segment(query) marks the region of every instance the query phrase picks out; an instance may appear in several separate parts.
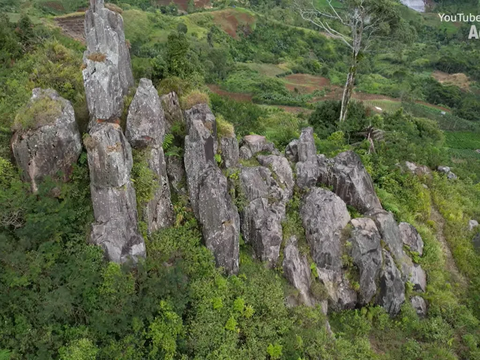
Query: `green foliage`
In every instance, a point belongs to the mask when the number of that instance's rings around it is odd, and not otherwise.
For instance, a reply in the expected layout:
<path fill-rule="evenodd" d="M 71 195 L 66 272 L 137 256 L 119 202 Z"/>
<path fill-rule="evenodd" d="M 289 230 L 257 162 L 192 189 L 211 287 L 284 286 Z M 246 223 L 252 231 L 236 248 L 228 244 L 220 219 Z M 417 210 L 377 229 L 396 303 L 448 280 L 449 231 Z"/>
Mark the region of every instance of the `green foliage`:
<path fill-rule="evenodd" d="M 19 110 L 15 119 L 12 129 L 16 131 L 34 129 L 53 123 L 62 112 L 62 103 L 56 100 L 53 100 L 47 96 L 36 100 Z"/>
<path fill-rule="evenodd" d="M 216 116 L 216 122 L 217 134 L 218 138 L 227 137 L 229 138 L 234 137 L 235 133 L 233 125 L 226 121 L 224 117 L 220 114 Z"/>

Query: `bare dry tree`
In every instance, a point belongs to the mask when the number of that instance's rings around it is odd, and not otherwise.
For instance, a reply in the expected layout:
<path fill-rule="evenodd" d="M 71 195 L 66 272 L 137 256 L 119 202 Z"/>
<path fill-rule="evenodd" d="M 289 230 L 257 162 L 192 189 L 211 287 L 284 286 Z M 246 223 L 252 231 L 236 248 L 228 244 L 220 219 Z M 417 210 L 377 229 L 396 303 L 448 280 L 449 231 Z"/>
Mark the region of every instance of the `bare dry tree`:
<path fill-rule="evenodd" d="M 358 66 L 363 54 L 367 52 L 377 38 L 388 35 L 399 20 L 395 4 L 388 0 L 337 0 L 338 6 L 334 6 L 331 0 L 325 0 L 325 6 L 321 7 L 315 4 L 315 0 L 294 0 L 294 7 L 303 19 L 311 23 L 322 30 L 331 37 L 342 41 L 351 51 L 351 57 L 348 74 L 343 93 L 341 106 L 340 121 L 345 121 L 348 109 L 348 104 L 352 95 Z"/>

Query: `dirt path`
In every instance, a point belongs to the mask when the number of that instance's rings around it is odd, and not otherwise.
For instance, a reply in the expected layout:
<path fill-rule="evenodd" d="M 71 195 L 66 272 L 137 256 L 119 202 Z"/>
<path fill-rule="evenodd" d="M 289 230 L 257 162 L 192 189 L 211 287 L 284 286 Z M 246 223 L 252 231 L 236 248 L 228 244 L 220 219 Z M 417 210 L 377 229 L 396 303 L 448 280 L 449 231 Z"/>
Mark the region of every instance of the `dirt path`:
<path fill-rule="evenodd" d="M 436 239 L 440 242 L 445 258 L 446 267 L 451 275 L 452 282 L 455 284 L 458 284 L 460 289 L 465 289 L 468 287 L 468 283 L 465 277 L 459 270 L 456 264 L 454 259 L 450 248 L 445 238 L 444 233 L 445 221 L 443 217 L 439 212 L 436 207 L 432 206 L 431 211 L 430 219 L 435 222 L 436 226 Z"/>

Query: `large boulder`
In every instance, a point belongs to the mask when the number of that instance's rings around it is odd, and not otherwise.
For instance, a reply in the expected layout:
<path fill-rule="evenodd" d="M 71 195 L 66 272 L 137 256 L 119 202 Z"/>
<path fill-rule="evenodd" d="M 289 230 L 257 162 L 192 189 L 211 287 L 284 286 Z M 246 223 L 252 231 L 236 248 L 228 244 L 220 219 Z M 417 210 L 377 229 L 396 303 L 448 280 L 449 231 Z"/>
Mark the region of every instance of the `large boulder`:
<path fill-rule="evenodd" d="M 222 136 L 220 139 L 220 147 L 223 166 L 228 169 L 237 167 L 239 163 L 239 147 L 234 133 L 230 136 Z"/>
<path fill-rule="evenodd" d="M 168 133 L 173 125 L 173 124 L 177 123 L 181 124 L 185 122 L 182 110 L 181 109 L 180 102 L 176 93 L 175 92 L 171 92 L 167 94 L 160 97 L 162 105 L 165 115 L 166 122 L 165 127 L 165 131 Z"/>
<path fill-rule="evenodd" d="M 317 151 L 316 148 L 313 135 L 313 128 L 309 127 L 302 130 L 297 146 L 298 152 L 298 162 L 304 162 L 311 158 L 315 156 Z"/>
<path fill-rule="evenodd" d="M 279 256 L 282 239 L 282 221 L 284 221 L 286 205 L 293 192 L 293 176 L 287 160 L 284 158 L 274 156 L 261 158 L 265 164 L 271 164 L 272 171 L 265 166 L 249 167 L 242 168 L 240 175 L 240 182 L 243 193 L 246 199 L 246 204 L 242 210 L 242 231 L 245 241 L 252 244 L 254 251 L 256 257 L 263 261 L 268 261 L 270 265 L 274 264 Z"/>
<path fill-rule="evenodd" d="M 145 148 L 149 146 L 162 146 L 165 132 L 165 117 L 159 96 L 151 80 L 142 78 L 140 82 L 129 108 L 127 119 L 125 135 L 133 148 Z"/>
<path fill-rule="evenodd" d="M 397 261 L 402 260 L 404 256 L 402 236 L 400 229 L 392 213 L 382 210 L 377 212 L 370 214 L 377 226 L 379 230 L 383 240 L 391 253 Z"/>
<path fill-rule="evenodd" d="M 357 219 L 352 219 L 351 222 L 353 229 L 351 237 L 353 262 L 358 268 L 360 272 L 360 291 L 359 301 L 361 305 L 365 305 L 369 303 L 375 295 L 377 291 L 377 287 L 376 283 L 383 263 L 381 244 L 380 243 L 381 237 L 375 224 L 370 218 L 359 218 Z"/>
<path fill-rule="evenodd" d="M 203 122 L 200 120 L 192 120 L 189 126 L 189 133 L 185 138 L 185 149 L 184 162 L 187 179 L 187 183 L 190 202 L 195 215 L 198 217 L 198 196 L 200 177 L 201 175 L 209 165 L 214 165 L 216 164 L 214 156 L 215 155 L 214 144 L 216 141 L 211 131 L 205 127 Z"/>
<path fill-rule="evenodd" d="M 298 162 L 298 144 L 299 140 L 295 139 L 289 143 L 285 149 L 285 157 L 290 161 L 294 163 Z"/>
<path fill-rule="evenodd" d="M 92 119 L 91 128 L 96 120 L 114 121 L 121 116 L 123 109 L 123 97 L 134 84 L 129 51 L 124 32 L 123 19 L 121 15 L 104 7 L 104 0 L 90 0 L 90 6 L 85 15 L 85 36 L 87 47 L 84 57 L 84 64 L 83 75 L 88 107 Z"/>
<path fill-rule="evenodd" d="M 185 186 L 186 184 L 185 180 L 186 176 L 182 157 L 171 155 L 173 156 L 166 156 L 166 161 L 167 173 L 172 192 L 173 190 L 178 194 L 182 195 L 186 195 L 187 193 Z"/>
<path fill-rule="evenodd" d="M 132 147 L 140 151 L 144 152 L 149 168 L 155 176 L 157 181 L 157 185 L 152 197 L 147 203 L 143 205 L 142 214 L 142 218 L 146 223 L 150 233 L 173 224 L 174 214 L 168 181 L 164 152 L 162 147 L 165 130 L 165 117 L 157 91 L 150 80 L 146 79 L 141 79 L 135 95 L 130 106 L 127 118 L 126 129 L 126 136 Z"/>
<path fill-rule="evenodd" d="M 207 247 L 214 255 L 217 266 L 223 267 L 228 274 L 237 274 L 239 266 L 239 239 L 240 221 L 237 209 L 232 200 L 228 191 L 227 179 L 217 167 L 210 165 L 202 174 L 199 179 L 198 200 L 198 218 L 202 228 L 204 240 Z"/>
<path fill-rule="evenodd" d="M 26 129 L 18 129 L 15 133 L 11 142 L 12 149 L 16 162 L 22 173 L 22 178 L 31 184 L 32 191 L 36 192 L 38 188 L 38 183 L 48 176 L 55 178 L 61 173 L 61 179 L 67 181 L 73 165 L 77 161 L 82 149 L 80 134 L 75 119 L 74 110 L 70 102 L 61 97 L 53 89 L 44 90 L 37 88 L 32 91 L 32 97 L 24 112 L 23 116 L 30 115 L 33 119 L 26 119 L 33 125 Z M 48 103 L 48 107 L 41 105 Z"/>
<path fill-rule="evenodd" d="M 403 244 L 408 246 L 410 250 L 416 252 L 421 256 L 423 255 L 423 248 L 424 246 L 423 241 L 420 235 L 414 226 L 407 223 L 403 222 L 399 224 L 399 228 Z"/>
<path fill-rule="evenodd" d="M 339 154 L 334 159 L 334 164 L 331 169 L 330 183 L 326 185 L 333 185 L 334 192 L 343 200 L 348 204 L 352 206 L 362 213 L 367 213 L 376 210 L 383 209 L 376 194 L 371 177 L 367 172 L 361 161 L 360 157 L 352 151 L 348 151 Z"/>
<path fill-rule="evenodd" d="M 310 286 L 312 281 L 311 276 L 311 272 L 307 257 L 299 252 L 297 244 L 297 240 L 295 236 L 292 236 L 287 242 L 284 252 L 283 269 L 284 275 L 291 285 L 295 287 L 299 292 L 301 302 L 307 306 L 315 306 L 315 300 L 310 291 Z"/>
<path fill-rule="evenodd" d="M 310 157 L 307 161 L 303 162 L 299 162 L 296 164 L 297 184 L 301 189 L 312 187 L 323 184 L 327 185 L 330 184 L 330 169 L 333 162 L 331 159 L 328 159 L 322 154 Z"/>
<path fill-rule="evenodd" d="M 188 134 L 190 131 L 190 129 L 194 122 L 198 121 L 202 123 L 205 128 L 211 133 L 212 139 L 216 139 L 213 144 L 213 150 L 215 155 L 218 149 L 217 138 L 217 132 L 216 119 L 214 115 L 208 105 L 204 103 L 199 104 L 195 105 L 190 109 L 185 111 L 185 115 L 187 130 Z"/>
<path fill-rule="evenodd" d="M 408 280 L 413 286 L 413 290 L 415 291 L 424 292 L 426 291 L 427 279 L 425 271 L 422 268 L 419 264 L 413 264 L 410 268 L 410 272 Z"/>
<path fill-rule="evenodd" d="M 260 135 L 246 135 L 242 141 L 242 145 L 239 150 L 241 159 L 246 160 L 250 159 L 258 153 L 263 152 L 271 152 L 271 153 L 275 152 L 275 148 L 273 143 L 268 142 L 265 137 Z"/>
<path fill-rule="evenodd" d="M 145 257 L 146 253 L 144 241 L 138 230 L 138 224 L 135 192 L 130 179 L 130 174 L 132 166 L 132 157 L 131 148 L 123 134 L 119 125 L 108 123 L 97 124 L 91 129 L 90 134 L 85 140 L 85 144 L 88 154 L 88 160 L 91 182 L 91 193 L 95 219 L 90 237 L 92 242 L 103 247 L 109 260 L 121 263 L 129 259 L 136 260 L 140 257 Z"/>
<path fill-rule="evenodd" d="M 417 314 L 420 318 L 424 318 L 426 316 L 427 312 L 427 306 L 426 302 L 422 297 L 418 296 L 415 296 L 411 298 L 411 303 Z"/>
<path fill-rule="evenodd" d="M 383 250 L 384 265 L 381 271 L 379 285 L 380 291 L 376 300 L 378 305 L 382 306 L 389 314 L 393 316 L 399 313 L 401 306 L 405 300 L 405 286 L 400 272 L 396 266 L 392 257 L 388 251 Z"/>
<path fill-rule="evenodd" d="M 342 270 L 342 255 L 343 251 L 341 238 L 343 230 L 350 220 L 350 216 L 345 203 L 331 191 L 320 188 L 312 188 L 302 200 L 300 214 L 305 231 L 307 241 L 310 247 L 313 259 L 316 265 L 319 278 L 326 287 L 331 307 L 335 310 L 353 308 L 357 301 L 357 294 L 351 287 Z"/>

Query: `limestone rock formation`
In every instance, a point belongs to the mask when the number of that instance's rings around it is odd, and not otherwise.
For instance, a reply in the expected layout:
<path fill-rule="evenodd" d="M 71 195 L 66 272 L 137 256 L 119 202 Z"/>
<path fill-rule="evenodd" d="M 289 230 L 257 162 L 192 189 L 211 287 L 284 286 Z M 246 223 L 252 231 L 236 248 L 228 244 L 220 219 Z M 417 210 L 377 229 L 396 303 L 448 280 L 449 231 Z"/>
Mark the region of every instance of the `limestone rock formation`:
<path fill-rule="evenodd" d="M 410 267 L 410 271 L 409 280 L 413 285 L 413 289 L 414 291 L 418 291 L 425 292 L 427 283 L 426 274 L 424 270 L 422 269 L 420 265 L 416 264 L 414 264 L 414 265 Z"/>
<path fill-rule="evenodd" d="M 298 162 L 296 166 L 297 181 L 297 185 L 302 189 L 324 184 L 326 185 L 330 183 L 330 169 L 333 162 L 331 159 L 327 159 L 323 154 L 310 157 L 307 161 L 303 162 Z"/>
<path fill-rule="evenodd" d="M 74 110 L 70 102 L 60 97 L 56 91 L 50 89 L 46 90 L 35 88 L 32 93 L 29 107 L 35 106 L 38 101 L 53 100 L 58 109 L 58 114 L 50 114 L 51 119 L 43 124 L 38 124 L 33 128 L 26 130 L 20 130 L 15 133 L 11 142 L 12 149 L 17 165 L 22 171 L 23 180 L 29 182 L 33 193 L 37 191 L 39 182 L 47 176 L 56 178 L 60 172 L 64 181 L 68 180 L 73 165 L 77 161 L 82 149 L 80 134 L 75 119 Z M 34 113 L 32 116 L 42 119 L 47 115 Z"/>
<path fill-rule="evenodd" d="M 400 310 L 401 306 L 405 300 L 405 286 L 400 272 L 396 266 L 392 257 L 388 251 L 383 250 L 384 265 L 381 271 L 379 285 L 380 291 L 377 297 L 377 304 L 385 308 L 386 311 L 391 315 L 396 315 Z"/>
<path fill-rule="evenodd" d="M 335 310 L 353 308 L 357 301 L 357 294 L 350 286 L 342 270 L 342 250 L 341 241 L 342 231 L 350 220 L 346 205 L 340 198 L 330 191 L 320 188 L 312 188 L 302 200 L 300 213 L 305 231 L 307 241 L 310 247 L 313 259 L 316 265 L 319 278 L 326 288 L 329 296 L 329 300 L 331 307 Z"/>
<path fill-rule="evenodd" d="M 375 222 L 379 230 L 383 240 L 388 247 L 390 252 L 397 260 L 401 260 L 404 255 L 403 248 L 402 235 L 398 225 L 394 218 L 393 213 L 382 210 L 377 212 L 370 214 Z"/>
<path fill-rule="evenodd" d="M 165 126 L 165 130 L 168 134 L 173 124 L 178 123 L 183 123 L 185 122 L 184 118 L 183 113 L 180 106 L 180 102 L 176 93 L 171 91 L 169 94 L 164 95 L 160 97 L 165 116 L 166 121 Z"/>
<path fill-rule="evenodd" d="M 421 257 L 423 254 L 423 249 L 424 245 L 421 237 L 415 227 L 407 223 L 403 222 L 399 224 L 399 228 L 403 244 L 407 245 L 411 251 L 417 252 Z"/>
<path fill-rule="evenodd" d="M 185 183 L 186 176 L 184 168 L 183 159 L 177 156 L 166 156 L 166 166 L 168 178 L 171 187 L 171 191 L 175 191 L 178 194 L 182 195 L 186 195 L 187 193 L 185 186 L 186 186 L 186 181 Z"/>
<path fill-rule="evenodd" d="M 273 265 L 278 258 L 282 239 L 282 225 L 281 223 L 285 216 L 285 211 L 286 205 L 293 192 L 293 175 L 286 159 L 274 155 L 258 158 L 265 164 L 270 164 L 271 170 L 264 166 L 250 167 L 245 167 L 241 169 L 240 180 L 242 191 L 246 198 L 247 203 L 242 210 L 242 231 L 245 241 L 252 244 L 256 257 Z"/>
<path fill-rule="evenodd" d="M 258 153 L 263 152 L 274 152 L 275 150 L 274 144 L 267 141 L 265 137 L 260 135 L 248 135 L 243 138 L 242 142 L 242 146 L 240 148 L 240 158 L 246 160 L 250 159 Z"/>
<path fill-rule="evenodd" d="M 148 166 L 155 176 L 158 182 L 157 187 L 154 192 L 153 196 L 144 207 L 142 214 L 142 219 L 146 222 L 149 232 L 153 232 L 159 229 L 167 227 L 173 224 L 174 218 L 174 214 L 168 181 L 164 152 L 162 146 L 165 129 L 165 119 L 159 96 L 151 81 L 147 79 L 141 79 L 138 88 L 130 106 L 126 126 L 126 136 L 132 147 L 144 152 L 147 160 Z"/>
<path fill-rule="evenodd" d="M 237 167 L 239 163 L 239 148 L 238 143 L 235 137 L 235 133 L 231 136 L 222 136 L 220 139 L 220 146 L 221 154 L 223 165 L 226 169 Z"/>
<path fill-rule="evenodd" d="M 480 254 L 480 233 L 477 233 L 472 240 L 473 245 L 476 252 Z"/>
<path fill-rule="evenodd" d="M 468 228 L 469 226 L 469 231 L 471 231 L 477 227 L 479 226 L 479 224 L 477 220 L 472 220 L 474 219 L 470 220 L 469 219 Z"/>
<path fill-rule="evenodd" d="M 427 306 L 426 302 L 422 297 L 418 296 L 415 296 L 411 298 L 411 303 L 417 314 L 420 318 L 424 318 L 426 316 L 427 312 Z"/>
<path fill-rule="evenodd" d="M 310 158 L 316 155 L 317 150 L 315 144 L 313 134 L 313 128 L 309 127 L 302 130 L 297 146 L 298 152 L 298 162 L 305 162 Z"/>
<path fill-rule="evenodd" d="M 162 146 L 165 132 L 165 115 L 157 91 L 153 85 L 152 81 L 144 78 L 140 81 L 134 97 L 130 105 L 128 113 L 125 135 L 133 148 L 145 148 L 149 146 Z"/>
<path fill-rule="evenodd" d="M 87 49 L 84 55 L 84 64 L 83 75 L 88 107 L 92 120 L 114 121 L 121 116 L 123 109 L 123 96 L 127 94 L 129 89 L 134 83 L 131 66 L 130 56 L 124 32 L 123 19 L 121 15 L 104 7 L 104 0 L 91 0 L 89 9 L 85 15 L 85 37 L 87 45 Z M 95 124 L 91 123 L 90 128 Z"/>
<path fill-rule="evenodd" d="M 217 266 L 223 267 L 228 274 L 237 274 L 239 266 L 239 238 L 240 222 L 238 211 L 231 198 L 228 191 L 227 179 L 217 167 L 210 165 L 202 174 L 199 179 L 198 200 L 199 221 L 202 226 L 203 236 L 206 246 L 214 254 Z"/>
<path fill-rule="evenodd" d="M 211 250 L 215 257 L 217 265 L 223 267 L 228 274 L 234 274 L 238 272 L 239 258 L 239 237 L 240 223 L 238 211 L 232 200 L 228 190 L 226 178 L 218 168 L 214 159 L 216 139 L 214 134 L 216 133 L 215 118 L 206 104 L 199 104 L 185 113 L 189 132 L 185 139 L 185 154 L 184 159 L 189 197 L 194 213 L 201 225 L 206 246 Z"/>
<path fill-rule="evenodd" d="M 130 176 L 132 165 L 131 147 L 126 140 L 119 125 L 108 123 L 97 124 L 91 129 L 90 134 L 85 140 L 85 145 L 87 149 L 91 183 L 91 192 L 95 221 L 92 225 L 91 240 L 94 243 L 103 247 L 109 260 L 117 262 L 123 262 L 129 259 L 135 260 L 146 255 L 144 240 L 138 231 L 137 222 L 136 198 L 134 189 L 131 183 Z"/>
<path fill-rule="evenodd" d="M 292 236 L 287 242 L 284 252 L 283 268 L 285 277 L 299 292 L 301 302 L 307 306 L 315 306 L 315 300 L 310 292 L 311 278 L 311 270 L 306 256 L 300 254 L 297 245 L 297 240 L 295 236 Z"/>
<path fill-rule="evenodd" d="M 295 139 L 288 144 L 285 150 L 285 155 L 288 160 L 294 163 L 298 162 L 298 144 L 299 140 Z"/>
<path fill-rule="evenodd" d="M 431 178 L 431 173 L 430 169 L 426 166 L 421 166 L 411 162 L 406 161 L 405 164 L 406 168 L 412 173 L 418 176 L 430 176 Z"/>
<path fill-rule="evenodd" d="M 359 301 L 362 306 L 370 302 L 377 292 L 376 282 L 383 263 L 382 252 L 380 241 L 381 237 L 375 224 L 370 218 L 359 218 L 350 220 L 353 227 L 352 235 L 350 240 L 352 244 L 352 254 L 353 260 L 360 272 L 360 291 Z"/>
<path fill-rule="evenodd" d="M 330 182 L 328 185 L 333 186 L 334 192 L 349 205 L 353 206 L 359 211 L 364 214 L 372 211 L 382 209 L 380 202 L 375 192 L 372 180 L 362 163 L 360 157 L 352 151 L 348 151 L 337 155 L 334 159 L 334 164 L 331 170 Z"/>

